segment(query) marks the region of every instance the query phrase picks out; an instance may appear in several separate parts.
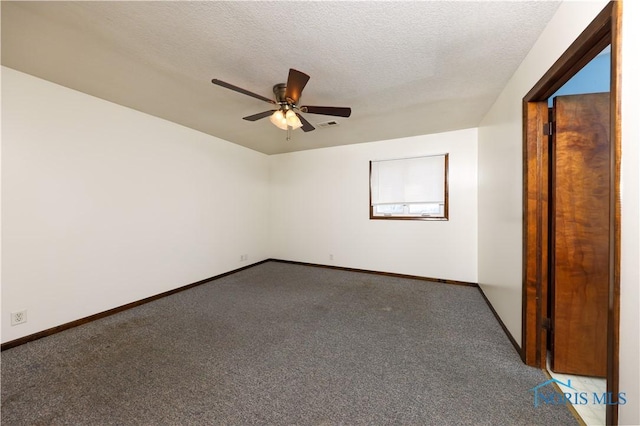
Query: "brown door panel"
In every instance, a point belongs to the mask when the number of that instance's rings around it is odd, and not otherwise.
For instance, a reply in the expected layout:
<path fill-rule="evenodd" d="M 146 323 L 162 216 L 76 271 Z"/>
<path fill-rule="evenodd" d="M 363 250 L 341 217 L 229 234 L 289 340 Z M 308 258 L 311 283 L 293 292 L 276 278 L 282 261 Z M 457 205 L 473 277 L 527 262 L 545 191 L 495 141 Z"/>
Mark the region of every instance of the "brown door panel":
<path fill-rule="evenodd" d="M 609 266 L 609 193 L 610 189 L 609 108 L 609 93 L 560 96 L 554 99 L 555 127 L 552 138 L 552 259 L 551 263 L 553 284 L 551 311 L 552 319 L 552 370 L 563 373 L 605 377 L 607 361 L 607 313 Z"/>

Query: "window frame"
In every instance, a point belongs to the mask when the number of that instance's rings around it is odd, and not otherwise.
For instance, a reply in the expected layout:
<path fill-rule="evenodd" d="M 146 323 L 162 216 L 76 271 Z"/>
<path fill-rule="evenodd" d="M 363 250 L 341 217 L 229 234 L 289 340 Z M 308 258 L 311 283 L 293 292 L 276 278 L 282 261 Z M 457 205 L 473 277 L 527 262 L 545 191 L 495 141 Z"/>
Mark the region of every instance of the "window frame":
<path fill-rule="evenodd" d="M 373 160 L 369 161 L 369 178 L 368 182 L 369 188 L 369 220 L 408 220 L 431 221 L 449 221 L 449 153 L 445 153 L 443 154 L 432 154 L 392 159 L 378 160 Z M 426 157 L 437 157 L 442 155 L 444 158 L 444 209 L 442 216 L 423 216 L 395 215 L 391 216 L 377 215 L 374 214 L 374 209 L 372 193 L 372 173 L 373 163 L 378 161 L 399 160 L 407 160 Z"/>

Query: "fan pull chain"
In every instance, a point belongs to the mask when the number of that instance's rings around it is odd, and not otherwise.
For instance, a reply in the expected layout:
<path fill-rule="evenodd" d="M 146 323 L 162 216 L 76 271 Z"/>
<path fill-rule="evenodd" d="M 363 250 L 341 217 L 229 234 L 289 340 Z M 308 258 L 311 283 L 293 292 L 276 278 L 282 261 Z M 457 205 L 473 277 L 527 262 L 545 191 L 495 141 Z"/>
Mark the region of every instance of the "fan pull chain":
<path fill-rule="evenodd" d="M 289 141 L 291 140 L 291 131 L 292 127 L 291 126 L 287 126 L 287 135 L 286 140 Z"/>

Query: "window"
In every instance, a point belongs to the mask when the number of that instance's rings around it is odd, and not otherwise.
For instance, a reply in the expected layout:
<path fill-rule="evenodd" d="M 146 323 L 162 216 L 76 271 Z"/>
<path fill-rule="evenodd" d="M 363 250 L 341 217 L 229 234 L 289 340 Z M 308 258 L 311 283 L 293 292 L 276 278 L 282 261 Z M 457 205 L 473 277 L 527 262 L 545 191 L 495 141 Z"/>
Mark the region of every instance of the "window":
<path fill-rule="evenodd" d="M 407 219 L 430 220 L 448 220 L 448 154 L 436 155 L 401 159 L 370 161 L 370 219 Z"/>

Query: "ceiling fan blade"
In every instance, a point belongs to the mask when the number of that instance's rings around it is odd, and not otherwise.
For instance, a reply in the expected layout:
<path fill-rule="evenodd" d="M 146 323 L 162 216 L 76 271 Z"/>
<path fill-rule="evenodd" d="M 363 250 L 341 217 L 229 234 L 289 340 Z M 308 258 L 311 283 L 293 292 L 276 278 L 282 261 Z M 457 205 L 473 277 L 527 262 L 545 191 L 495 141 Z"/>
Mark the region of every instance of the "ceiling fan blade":
<path fill-rule="evenodd" d="M 296 114 L 296 115 L 300 120 L 302 122 L 302 126 L 301 129 L 305 132 L 313 131 L 315 129 L 304 117 L 297 113 Z"/>
<path fill-rule="evenodd" d="M 293 104 L 297 104 L 301 95 L 302 91 L 310 78 L 309 75 L 294 69 L 290 69 L 289 72 L 286 88 L 285 98 L 290 99 Z"/>
<path fill-rule="evenodd" d="M 274 100 L 268 98 L 233 85 L 229 83 L 216 79 L 212 79 L 212 83 L 231 90 L 244 94 L 269 103 L 275 104 Z"/>
<path fill-rule="evenodd" d="M 244 117 L 243 118 L 244 120 L 251 121 L 256 121 L 263 118 L 267 117 L 273 114 L 276 110 L 268 110 L 270 111 L 266 111 L 252 115 Z"/>
<path fill-rule="evenodd" d="M 347 107 L 336 107 L 314 106 L 303 106 L 299 108 L 302 112 L 309 113 L 327 115 L 333 116 L 348 117 L 351 115 L 351 108 Z"/>

